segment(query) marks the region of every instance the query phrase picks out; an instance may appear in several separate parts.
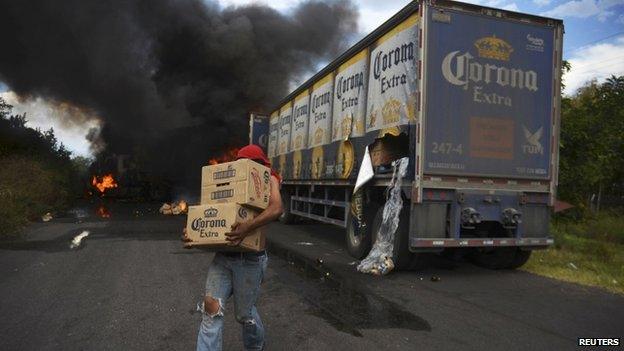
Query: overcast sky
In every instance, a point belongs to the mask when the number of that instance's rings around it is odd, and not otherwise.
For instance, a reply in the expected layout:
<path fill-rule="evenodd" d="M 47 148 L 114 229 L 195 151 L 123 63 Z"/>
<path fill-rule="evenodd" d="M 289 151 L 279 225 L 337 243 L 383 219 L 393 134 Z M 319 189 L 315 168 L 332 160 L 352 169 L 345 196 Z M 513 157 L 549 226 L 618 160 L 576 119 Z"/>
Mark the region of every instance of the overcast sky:
<path fill-rule="evenodd" d="M 565 24 L 564 49 L 564 57 L 572 64 L 572 71 L 566 75 L 566 93 L 571 94 L 588 80 L 595 79 L 601 81 L 610 76 L 624 74 L 624 0 L 468 0 L 464 1 L 493 7 L 563 19 Z M 27 113 L 30 126 L 46 129 L 53 127 L 59 139 L 76 154 L 89 156 L 89 145 L 84 137 L 90 128 L 96 126 L 92 123 L 85 125 L 71 125 L 58 116 L 64 112 L 49 106 L 40 99 L 26 103 L 19 103 L 8 87 L 0 82 L 0 94 L 10 103 L 14 105 L 16 113 Z M 360 34 L 358 39 L 370 32 L 390 17 L 409 2 L 405 0 L 355 0 L 360 12 Z M 234 6 L 252 3 L 265 4 L 285 13 L 298 2 L 291 0 L 218 0 L 224 6 Z"/>

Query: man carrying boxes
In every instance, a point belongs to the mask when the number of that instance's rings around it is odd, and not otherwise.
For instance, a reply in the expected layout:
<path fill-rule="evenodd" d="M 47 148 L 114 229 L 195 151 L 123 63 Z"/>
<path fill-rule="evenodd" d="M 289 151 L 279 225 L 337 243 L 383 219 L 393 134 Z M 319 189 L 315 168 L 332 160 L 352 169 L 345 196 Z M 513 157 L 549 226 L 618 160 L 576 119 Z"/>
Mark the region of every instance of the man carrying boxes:
<path fill-rule="evenodd" d="M 253 145 L 248 145 L 239 150 L 236 161 L 210 166 L 202 167 L 202 178 L 201 201 L 199 206 L 189 206 L 187 225 L 184 231 L 185 247 L 211 247 L 217 251 L 208 271 L 204 301 L 202 305 L 203 316 L 198 335 L 197 350 L 221 350 L 224 307 L 225 301 L 233 294 L 236 320 L 242 324 L 244 346 L 246 350 L 261 350 L 264 346 L 264 328 L 255 305 L 259 292 L 260 284 L 267 266 L 264 226 L 278 218 L 282 212 L 279 176 L 270 169 L 270 162 L 260 147 Z"/>

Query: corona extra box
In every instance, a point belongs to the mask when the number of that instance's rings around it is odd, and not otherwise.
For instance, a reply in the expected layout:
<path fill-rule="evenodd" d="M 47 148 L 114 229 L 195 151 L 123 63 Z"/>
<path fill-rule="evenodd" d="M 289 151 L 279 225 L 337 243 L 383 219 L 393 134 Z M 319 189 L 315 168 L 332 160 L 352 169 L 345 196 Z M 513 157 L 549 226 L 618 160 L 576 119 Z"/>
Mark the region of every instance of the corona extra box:
<path fill-rule="evenodd" d="M 187 235 L 192 241 L 185 245 L 194 246 L 213 247 L 221 250 L 225 248 L 231 248 L 227 244 L 225 233 L 231 231 L 231 226 L 235 223 L 240 223 L 248 221 L 252 219 L 258 215 L 259 211 L 248 208 L 235 203 L 224 203 L 220 204 L 213 204 L 194 206 L 189 207 L 186 227 Z M 231 247 L 234 250 L 242 250 L 260 251 L 265 249 L 265 237 L 262 228 L 259 228 L 246 237 L 239 246 Z"/>
<path fill-rule="evenodd" d="M 237 161 L 202 167 L 201 205 L 216 203 L 221 203 L 230 202 L 252 206 L 259 209 L 267 208 L 270 194 L 270 172 L 269 168 L 251 160 L 247 159 L 242 159 Z"/>
<path fill-rule="evenodd" d="M 265 209 L 268 205 L 269 195 L 268 184 L 258 183 L 252 180 L 234 182 L 222 184 L 218 184 L 202 187 L 201 192 L 201 204 L 224 203 L 236 203 L 251 206 L 258 209 Z"/>

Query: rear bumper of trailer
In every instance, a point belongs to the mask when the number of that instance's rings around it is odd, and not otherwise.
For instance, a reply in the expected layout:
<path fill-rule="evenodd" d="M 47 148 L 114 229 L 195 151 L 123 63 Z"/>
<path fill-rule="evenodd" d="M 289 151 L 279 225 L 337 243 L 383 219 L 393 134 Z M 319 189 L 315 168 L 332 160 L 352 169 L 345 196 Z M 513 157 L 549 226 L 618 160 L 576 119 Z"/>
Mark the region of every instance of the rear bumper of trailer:
<path fill-rule="evenodd" d="M 521 247 L 533 249 L 542 249 L 546 248 L 554 243 L 554 238 L 528 238 L 524 239 L 504 238 L 489 238 L 467 239 L 420 239 L 411 237 L 410 240 L 410 250 L 416 252 L 425 249 L 429 250 L 439 248 L 439 249 L 465 247 Z"/>

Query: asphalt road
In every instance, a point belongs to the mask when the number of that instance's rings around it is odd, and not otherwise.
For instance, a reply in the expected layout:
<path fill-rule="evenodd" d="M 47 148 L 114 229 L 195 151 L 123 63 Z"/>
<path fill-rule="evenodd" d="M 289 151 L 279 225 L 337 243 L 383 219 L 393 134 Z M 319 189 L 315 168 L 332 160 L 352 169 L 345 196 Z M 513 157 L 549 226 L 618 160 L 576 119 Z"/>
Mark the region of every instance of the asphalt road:
<path fill-rule="evenodd" d="M 340 228 L 314 224 L 287 226 L 275 223 L 270 227 L 271 247 L 269 266 L 258 306 L 267 330 L 267 350 L 401 350 L 424 349 L 449 350 L 561 350 L 576 349 L 577 337 L 624 337 L 624 298 L 596 289 L 557 281 L 522 272 L 497 272 L 481 269 L 466 263 L 433 258 L 424 270 L 412 272 L 394 272 L 383 278 L 367 276 L 355 272 L 354 263 L 344 252 Z M 115 205 L 110 218 L 98 218 L 91 206 L 77 218 L 73 215 L 29 226 L 25 242 L 0 243 L 0 350 L 47 350 L 194 349 L 200 317 L 194 310 L 202 295 L 206 271 L 213 254 L 197 250 L 182 249 L 178 238 L 185 217 L 167 217 L 152 213 L 157 206 Z M 227 303 L 224 350 L 242 350 L 240 327 L 229 312 L 233 307 Z M 70 250 L 71 239 L 85 230 L 90 232 L 79 247 Z M 441 281 L 431 282 L 431 276 L 438 276 Z"/>

